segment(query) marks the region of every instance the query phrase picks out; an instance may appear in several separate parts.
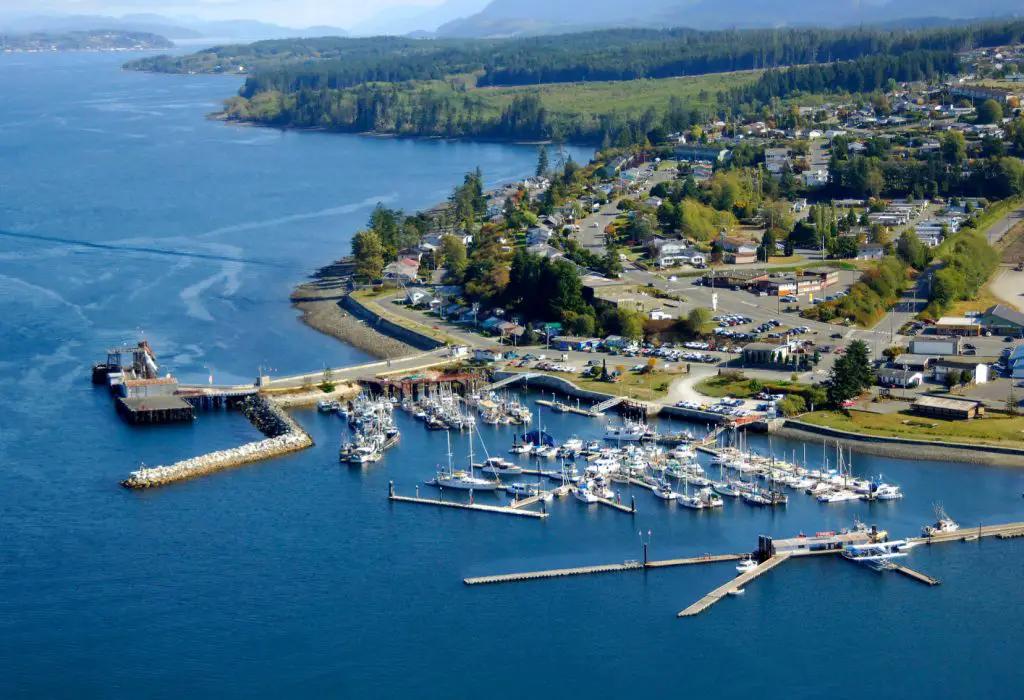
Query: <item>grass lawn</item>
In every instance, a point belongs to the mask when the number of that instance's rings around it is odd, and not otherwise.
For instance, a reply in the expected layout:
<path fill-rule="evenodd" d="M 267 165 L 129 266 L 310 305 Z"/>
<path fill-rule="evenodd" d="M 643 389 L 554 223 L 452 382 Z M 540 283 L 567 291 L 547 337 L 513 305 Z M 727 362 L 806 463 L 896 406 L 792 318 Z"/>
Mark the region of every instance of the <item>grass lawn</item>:
<path fill-rule="evenodd" d="M 582 389 L 609 394 L 615 396 L 624 396 L 640 400 L 652 401 L 664 397 L 670 384 L 677 379 L 686 375 L 682 373 L 659 371 L 649 374 L 639 374 L 627 371 L 619 382 L 606 382 L 583 377 L 579 374 L 575 374 L 563 372 L 540 372 L 570 381 Z M 507 371 L 522 372 L 537 372 L 538 370 L 527 368 L 506 367 Z M 609 372 L 613 371 L 616 367 L 609 365 Z"/>
<path fill-rule="evenodd" d="M 1024 447 L 1024 417 L 1014 417 L 1001 413 L 988 412 L 984 418 L 967 421 L 946 420 L 916 416 L 906 412 L 879 414 L 852 410 L 849 417 L 839 412 L 819 411 L 801 416 L 802 421 L 831 428 L 874 435 L 928 440 Z"/>
<path fill-rule="evenodd" d="M 583 378 L 578 375 L 573 377 L 563 375 L 582 388 L 593 391 L 643 400 L 651 401 L 664 397 L 667 393 L 669 385 L 684 374 L 659 371 L 648 374 L 639 374 L 632 372 L 627 372 L 623 374 L 620 382 L 608 382 Z"/>
<path fill-rule="evenodd" d="M 535 86 L 480 88 L 473 90 L 472 94 L 505 107 L 516 95 L 527 93 L 539 95 L 545 108 L 552 112 L 593 116 L 615 111 L 623 113 L 640 113 L 649 108 L 663 109 L 671 97 L 676 96 L 692 107 L 714 107 L 716 92 L 749 85 L 758 79 L 762 71 L 756 70 L 674 78 L 576 83 L 558 83 Z"/>
<path fill-rule="evenodd" d="M 780 264 L 784 265 L 789 264 L 795 264 L 803 262 L 807 259 L 804 256 L 795 254 L 791 256 L 770 256 L 768 262 L 770 264 Z"/>
<path fill-rule="evenodd" d="M 738 379 L 728 375 L 722 375 L 707 378 L 696 384 L 694 388 L 699 393 L 715 398 L 733 397 L 738 398 L 752 398 L 766 388 L 775 393 L 785 393 L 798 392 L 808 388 L 806 384 L 784 381 L 766 381 L 748 378 Z M 752 388 L 751 384 L 752 380 L 758 382 Z"/>

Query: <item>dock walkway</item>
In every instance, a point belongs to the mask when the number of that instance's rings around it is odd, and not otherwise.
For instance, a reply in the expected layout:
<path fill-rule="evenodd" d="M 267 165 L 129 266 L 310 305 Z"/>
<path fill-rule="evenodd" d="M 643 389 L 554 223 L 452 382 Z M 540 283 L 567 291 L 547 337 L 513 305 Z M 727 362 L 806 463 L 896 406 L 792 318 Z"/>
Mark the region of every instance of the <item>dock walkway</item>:
<path fill-rule="evenodd" d="M 498 506 L 423 498 L 402 496 L 390 494 L 388 498 L 392 502 L 410 503 L 468 510 L 539 519 L 548 518 L 548 513 L 529 510 L 523 507 L 505 506 Z"/>
<path fill-rule="evenodd" d="M 909 542 L 916 543 L 935 544 L 987 537 L 997 537 L 1001 539 L 1024 536 L 1024 522 L 1011 523 L 976 527 L 964 528 L 953 532 L 940 534 L 929 537 L 908 538 Z"/>
<path fill-rule="evenodd" d="M 940 580 L 900 564 L 894 564 L 893 570 L 919 582 L 932 586 L 940 584 Z"/>
<path fill-rule="evenodd" d="M 750 571 L 742 574 L 730 581 L 717 588 L 693 604 L 678 613 L 676 617 L 687 617 L 699 614 L 709 608 L 731 592 L 741 589 L 748 583 L 759 576 L 769 571 L 787 560 L 791 556 L 788 552 L 772 556 Z"/>
<path fill-rule="evenodd" d="M 682 558 L 649 562 L 645 564 L 638 561 L 628 561 L 624 563 L 556 569 L 467 578 L 464 579 L 464 584 L 469 586 L 517 582 L 523 581 L 605 573 L 629 571 L 713 563 L 740 559 L 744 555 L 736 554 L 706 555 L 698 557 Z"/>

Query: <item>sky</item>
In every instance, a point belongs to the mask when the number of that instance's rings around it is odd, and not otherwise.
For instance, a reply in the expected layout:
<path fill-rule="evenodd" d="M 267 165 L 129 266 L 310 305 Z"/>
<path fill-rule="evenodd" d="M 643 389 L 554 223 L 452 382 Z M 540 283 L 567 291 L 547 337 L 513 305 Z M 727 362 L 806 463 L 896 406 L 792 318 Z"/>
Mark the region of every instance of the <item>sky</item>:
<path fill-rule="evenodd" d="M 191 16 L 209 20 L 234 19 L 255 19 L 293 27 L 320 25 L 349 27 L 389 8 L 400 8 L 404 13 L 421 8 L 425 10 L 441 4 L 444 0 L 0 0 L 0 14 L 91 14 L 114 16 L 139 13 L 149 13 L 167 16 Z"/>

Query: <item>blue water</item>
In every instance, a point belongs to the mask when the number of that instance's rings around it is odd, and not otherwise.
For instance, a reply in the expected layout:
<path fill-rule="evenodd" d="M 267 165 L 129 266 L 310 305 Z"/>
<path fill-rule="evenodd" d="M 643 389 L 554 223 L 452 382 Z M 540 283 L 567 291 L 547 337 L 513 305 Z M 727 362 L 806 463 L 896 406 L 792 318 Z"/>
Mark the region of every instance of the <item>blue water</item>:
<path fill-rule="evenodd" d="M 854 456 L 855 469 L 901 483 L 909 497 L 899 504 L 824 506 L 797 494 L 783 513 L 728 503 L 720 513 L 693 513 L 637 492 L 637 517 L 568 500 L 552 503 L 546 522 L 386 503 L 388 480 L 410 494 L 443 457 L 445 440 L 402 415 L 403 443 L 365 472 L 335 462 L 342 422 L 313 412 L 296 413 L 318 444 L 302 454 L 149 493 L 124 492 L 116 483 L 140 461 L 162 463 L 253 439 L 254 430 L 236 415 L 206 414 L 192 426 L 133 429 L 117 421 L 108 397 L 88 384 L 88 367 L 108 345 L 134 340 L 142 328 L 168 368 L 185 377 L 247 380 L 261 363 L 287 372 L 364 359 L 358 352 L 303 328 L 286 302 L 288 292 L 310 269 L 346 251 L 349 238 L 378 200 L 411 209 L 435 202 L 478 163 L 491 181 L 515 178 L 533 170 L 534 150 L 510 146 L 389 141 L 226 127 L 202 117 L 237 86 L 233 79 L 147 76 L 117 71 L 121 56 L 0 56 L 0 390 L 5 398 L 0 438 L 0 698 L 118 697 L 619 697 L 640 692 L 732 697 L 755 692 L 766 698 L 1018 697 L 1024 616 L 1019 600 L 1022 542 L 993 540 L 915 549 L 909 564 L 944 581 L 934 588 L 833 560 L 790 562 L 695 619 L 677 620 L 674 614 L 735 573 L 729 564 L 474 588 L 462 586 L 463 576 L 640 558 L 639 531 L 650 532 L 653 558 L 749 550 L 760 533 L 781 536 L 849 526 L 855 515 L 901 535 L 916 534 L 939 499 L 962 524 L 1024 520 L 1021 470 Z M 549 414 L 543 422 L 557 437 L 599 435 L 598 420 Z M 494 454 L 507 450 L 512 429 L 483 427 L 483 437 Z M 774 441 L 776 454 L 803 453 L 802 444 Z M 821 445 L 811 444 L 807 459 L 821 461 Z M 465 438 L 455 438 L 454 452 L 462 460 Z"/>

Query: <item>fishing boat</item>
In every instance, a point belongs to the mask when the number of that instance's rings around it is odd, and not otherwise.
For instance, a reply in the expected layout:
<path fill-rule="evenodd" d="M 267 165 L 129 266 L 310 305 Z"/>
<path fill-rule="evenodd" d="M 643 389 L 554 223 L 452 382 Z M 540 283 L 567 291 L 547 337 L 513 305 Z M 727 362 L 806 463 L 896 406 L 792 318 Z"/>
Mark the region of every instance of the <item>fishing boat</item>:
<path fill-rule="evenodd" d="M 354 448 L 349 454 L 348 461 L 353 464 L 362 464 L 373 463 L 377 461 L 381 458 L 382 454 L 378 447 L 372 444 L 370 445 L 362 445 Z"/>
<path fill-rule="evenodd" d="M 724 500 L 709 487 L 705 487 L 696 492 L 696 496 L 703 502 L 705 508 L 716 508 L 724 506 Z"/>
<path fill-rule="evenodd" d="M 338 402 L 326 399 L 318 401 L 317 406 L 318 411 L 324 413 L 331 413 L 336 411 L 339 407 Z"/>
<path fill-rule="evenodd" d="M 951 519 L 940 504 L 935 504 L 934 508 L 936 517 L 936 522 L 931 525 L 927 525 L 922 528 L 922 533 L 927 537 L 950 533 L 958 531 L 960 527 L 958 523 Z"/>

